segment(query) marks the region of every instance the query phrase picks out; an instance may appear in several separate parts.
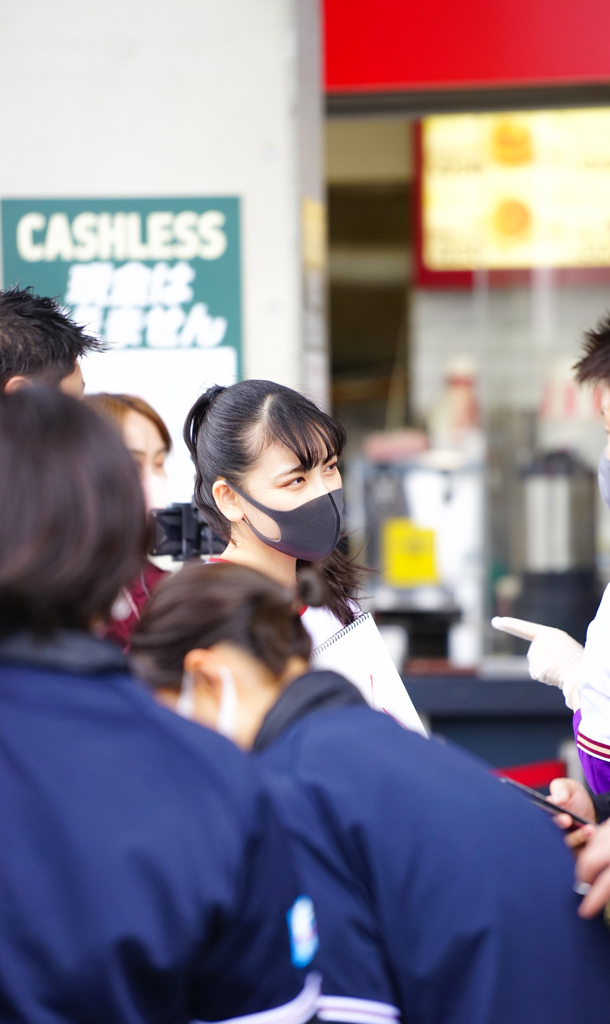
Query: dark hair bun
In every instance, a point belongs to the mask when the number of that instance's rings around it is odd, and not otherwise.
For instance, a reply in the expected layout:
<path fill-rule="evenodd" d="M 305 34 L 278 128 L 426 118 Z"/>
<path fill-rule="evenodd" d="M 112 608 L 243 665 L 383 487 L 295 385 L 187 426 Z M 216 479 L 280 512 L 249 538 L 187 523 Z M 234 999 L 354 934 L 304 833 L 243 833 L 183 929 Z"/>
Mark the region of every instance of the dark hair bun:
<path fill-rule="evenodd" d="M 248 652 L 265 664 L 275 676 L 282 676 L 291 657 L 308 662 L 311 652 L 311 640 L 301 620 L 293 592 L 252 569 L 225 562 L 207 564 L 192 560 L 179 573 L 172 574 L 155 589 L 133 636 L 130 659 L 136 670 L 151 685 L 180 687 L 184 658 L 189 650 L 212 647 L 217 643 L 228 642 Z"/>

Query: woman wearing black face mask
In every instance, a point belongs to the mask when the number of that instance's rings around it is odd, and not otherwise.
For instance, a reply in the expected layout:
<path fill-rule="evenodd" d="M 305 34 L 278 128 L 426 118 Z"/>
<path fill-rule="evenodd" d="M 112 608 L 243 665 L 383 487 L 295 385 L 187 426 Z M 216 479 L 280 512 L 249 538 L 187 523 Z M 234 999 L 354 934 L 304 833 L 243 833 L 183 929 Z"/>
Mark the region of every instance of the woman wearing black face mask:
<path fill-rule="evenodd" d="M 294 587 L 299 569 L 318 562 L 329 595 L 327 608 L 305 608 L 301 618 L 312 639 L 314 668 L 337 668 L 355 684 L 373 707 L 394 717 L 406 727 L 425 733 L 405 688 L 383 644 L 371 616 L 363 614 L 354 599 L 363 572 L 338 549 L 342 504 L 342 483 L 337 463 L 347 438 L 341 425 L 298 392 L 269 381 L 249 380 L 225 388 L 216 386 L 204 393 L 190 410 L 183 434 L 196 466 L 195 502 L 215 532 L 228 541 L 222 559 L 256 569 L 285 586 Z"/>

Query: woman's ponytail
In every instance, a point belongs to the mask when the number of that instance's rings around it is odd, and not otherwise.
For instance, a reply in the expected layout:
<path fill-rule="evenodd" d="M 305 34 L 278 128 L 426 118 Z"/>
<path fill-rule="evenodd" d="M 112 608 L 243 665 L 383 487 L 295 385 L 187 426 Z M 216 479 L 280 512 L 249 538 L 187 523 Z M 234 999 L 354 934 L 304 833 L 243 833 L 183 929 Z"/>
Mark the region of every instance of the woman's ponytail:
<path fill-rule="evenodd" d="M 197 464 L 197 441 L 200 429 L 212 403 L 218 394 L 226 390 L 225 386 L 215 385 L 206 390 L 196 401 L 190 410 L 185 421 L 183 431 L 183 438 L 194 462 Z"/>
<path fill-rule="evenodd" d="M 230 536 L 230 526 L 217 508 L 213 500 L 211 492 L 211 485 L 206 483 L 203 470 L 205 460 L 200 458 L 199 445 L 199 435 L 215 400 L 219 394 L 227 390 L 224 386 L 214 385 L 206 390 L 196 401 L 187 415 L 183 430 L 183 437 L 195 466 L 195 473 L 194 496 L 195 503 L 204 515 L 208 524 L 213 528 L 218 535 L 228 540 Z"/>
<path fill-rule="evenodd" d="M 354 603 L 362 590 L 371 571 L 355 562 L 338 547 L 324 561 L 316 563 L 297 561 L 297 576 L 302 579 L 306 574 L 309 581 L 317 578 L 319 590 L 311 592 L 313 599 L 307 599 L 303 593 L 303 603 L 315 606 L 322 602 L 341 622 L 343 626 L 349 625 L 355 619 Z M 325 595 L 320 603 L 316 598 L 320 593 Z"/>
<path fill-rule="evenodd" d="M 327 584 L 322 571 L 316 569 L 312 563 L 310 567 L 300 569 L 297 579 L 297 600 L 300 606 L 320 607 L 328 604 L 329 598 L 329 593 Z"/>

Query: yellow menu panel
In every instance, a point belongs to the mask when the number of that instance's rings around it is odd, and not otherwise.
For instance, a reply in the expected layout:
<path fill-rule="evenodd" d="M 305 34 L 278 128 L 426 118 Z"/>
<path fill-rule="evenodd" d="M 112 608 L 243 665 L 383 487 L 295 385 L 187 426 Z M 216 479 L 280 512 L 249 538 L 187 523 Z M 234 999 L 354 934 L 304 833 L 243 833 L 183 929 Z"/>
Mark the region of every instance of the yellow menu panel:
<path fill-rule="evenodd" d="M 391 518 L 382 523 L 381 538 L 382 570 L 384 581 L 391 586 L 405 588 L 437 584 L 439 579 L 436 562 L 435 541 L 435 531 L 417 526 L 409 518 Z"/>
<path fill-rule="evenodd" d="M 544 267 L 589 267 L 610 265 L 610 108 L 432 116 L 424 119 L 422 129 L 422 173 L 423 263 L 428 269 L 436 271 Z"/>

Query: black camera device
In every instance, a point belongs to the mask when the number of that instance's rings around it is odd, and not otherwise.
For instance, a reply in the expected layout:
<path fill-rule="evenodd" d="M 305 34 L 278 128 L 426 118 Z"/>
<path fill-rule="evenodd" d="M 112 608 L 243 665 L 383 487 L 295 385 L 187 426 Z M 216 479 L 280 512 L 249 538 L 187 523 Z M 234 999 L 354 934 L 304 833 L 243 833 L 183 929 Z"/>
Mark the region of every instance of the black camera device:
<path fill-rule="evenodd" d="M 204 556 L 217 555 L 223 552 L 227 545 L 226 541 L 217 536 L 206 522 L 200 511 L 191 503 L 176 503 L 164 509 L 154 509 L 149 512 L 150 535 L 149 554 L 153 556 L 171 556 L 174 560 L 183 561 Z"/>

